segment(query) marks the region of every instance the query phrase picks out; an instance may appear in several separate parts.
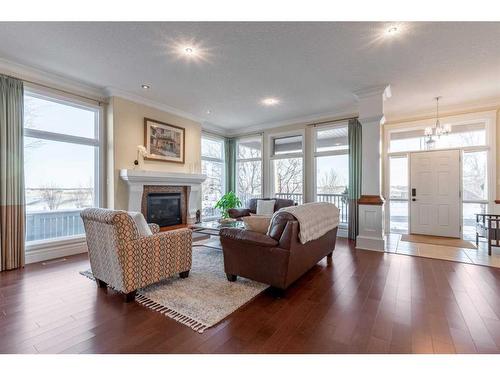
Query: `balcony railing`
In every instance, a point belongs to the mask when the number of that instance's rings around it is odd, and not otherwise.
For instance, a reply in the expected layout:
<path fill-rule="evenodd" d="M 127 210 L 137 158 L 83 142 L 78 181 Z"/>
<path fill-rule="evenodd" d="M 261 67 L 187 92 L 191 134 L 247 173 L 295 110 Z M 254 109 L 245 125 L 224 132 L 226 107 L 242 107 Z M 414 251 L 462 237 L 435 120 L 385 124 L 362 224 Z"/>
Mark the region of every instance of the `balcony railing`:
<path fill-rule="evenodd" d="M 317 202 L 324 202 L 333 203 L 340 210 L 339 214 L 339 218 L 340 224 L 346 226 L 348 223 L 348 203 L 347 194 L 317 194 Z M 286 199 L 290 199 L 299 204 L 303 204 L 303 195 L 295 193 L 277 193 L 274 195 L 278 198 Z"/>
<path fill-rule="evenodd" d="M 53 211 L 33 212 L 26 212 L 26 242 L 34 241 L 79 235 L 84 234 L 84 230 L 83 223 L 80 217 L 80 210 L 57 210 Z"/>

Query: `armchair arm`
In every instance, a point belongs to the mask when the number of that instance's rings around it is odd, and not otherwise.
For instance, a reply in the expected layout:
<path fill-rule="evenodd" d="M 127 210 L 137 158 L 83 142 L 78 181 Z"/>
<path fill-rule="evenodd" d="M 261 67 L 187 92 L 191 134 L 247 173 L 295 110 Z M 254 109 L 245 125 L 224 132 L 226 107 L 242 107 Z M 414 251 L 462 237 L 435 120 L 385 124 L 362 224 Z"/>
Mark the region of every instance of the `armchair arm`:
<path fill-rule="evenodd" d="M 257 232 L 236 228 L 224 228 L 220 230 L 220 234 L 221 240 L 227 239 L 241 242 L 257 246 L 268 247 L 275 247 L 278 245 L 278 241 L 267 235 Z"/>
<path fill-rule="evenodd" d="M 151 230 L 152 233 L 155 234 L 159 233 L 160 232 L 160 228 L 158 224 L 154 223 L 149 223 L 148 225 Z"/>
<path fill-rule="evenodd" d="M 240 218 L 246 216 L 250 216 L 250 209 L 246 208 L 231 208 L 233 209 L 228 209 L 228 214 L 230 218 Z"/>

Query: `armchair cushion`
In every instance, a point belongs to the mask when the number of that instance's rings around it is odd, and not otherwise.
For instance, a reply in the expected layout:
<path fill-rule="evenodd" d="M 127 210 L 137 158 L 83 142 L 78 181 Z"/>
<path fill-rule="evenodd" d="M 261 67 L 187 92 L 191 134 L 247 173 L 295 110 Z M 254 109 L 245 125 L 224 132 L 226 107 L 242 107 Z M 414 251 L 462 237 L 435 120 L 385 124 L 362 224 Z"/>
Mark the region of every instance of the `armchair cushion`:
<path fill-rule="evenodd" d="M 141 236 L 149 236 L 153 234 L 153 233 L 150 227 L 146 221 L 142 213 L 138 212 L 128 212 L 128 213 L 132 218 L 134 221 L 139 232 L 140 237 Z"/>

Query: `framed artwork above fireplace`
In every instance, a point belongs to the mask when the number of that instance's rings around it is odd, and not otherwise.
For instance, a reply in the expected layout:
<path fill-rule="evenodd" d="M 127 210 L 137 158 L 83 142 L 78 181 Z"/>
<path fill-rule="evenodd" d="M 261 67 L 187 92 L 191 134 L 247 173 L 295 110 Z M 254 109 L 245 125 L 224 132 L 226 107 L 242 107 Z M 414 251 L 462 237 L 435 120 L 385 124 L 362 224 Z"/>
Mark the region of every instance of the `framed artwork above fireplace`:
<path fill-rule="evenodd" d="M 150 160 L 156 160 L 179 163 L 185 163 L 185 129 L 177 126 L 146 118 L 144 118 L 144 140 L 146 151 L 146 155 L 143 159 Z"/>

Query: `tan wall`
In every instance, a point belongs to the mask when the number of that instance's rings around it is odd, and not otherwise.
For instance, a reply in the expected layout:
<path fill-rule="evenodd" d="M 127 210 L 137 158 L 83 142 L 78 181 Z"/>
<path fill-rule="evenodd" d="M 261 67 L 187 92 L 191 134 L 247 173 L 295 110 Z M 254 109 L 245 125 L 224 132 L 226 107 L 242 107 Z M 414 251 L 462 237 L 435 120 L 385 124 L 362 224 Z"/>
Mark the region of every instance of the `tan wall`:
<path fill-rule="evenodd" d="M 127 186 L 119 177 L 119 169 L 132 169 L 134 161 L 137 157 L 137 145 L 144 145 L 144 117 L 149 118 L 185 128 L 185 144 L 186 150 L 184 164 L 156 161 L 144 161 L 144 169 L 154 171 L 177 172 L 193 172 L 192 167 L 201 165 L 201 124 L 163 111 L 118 97 L 111 97 L 107 119 L 108 133 L 107 149 L 108 153 L 108 206 L 117 209 L 127 209 Z"/>

